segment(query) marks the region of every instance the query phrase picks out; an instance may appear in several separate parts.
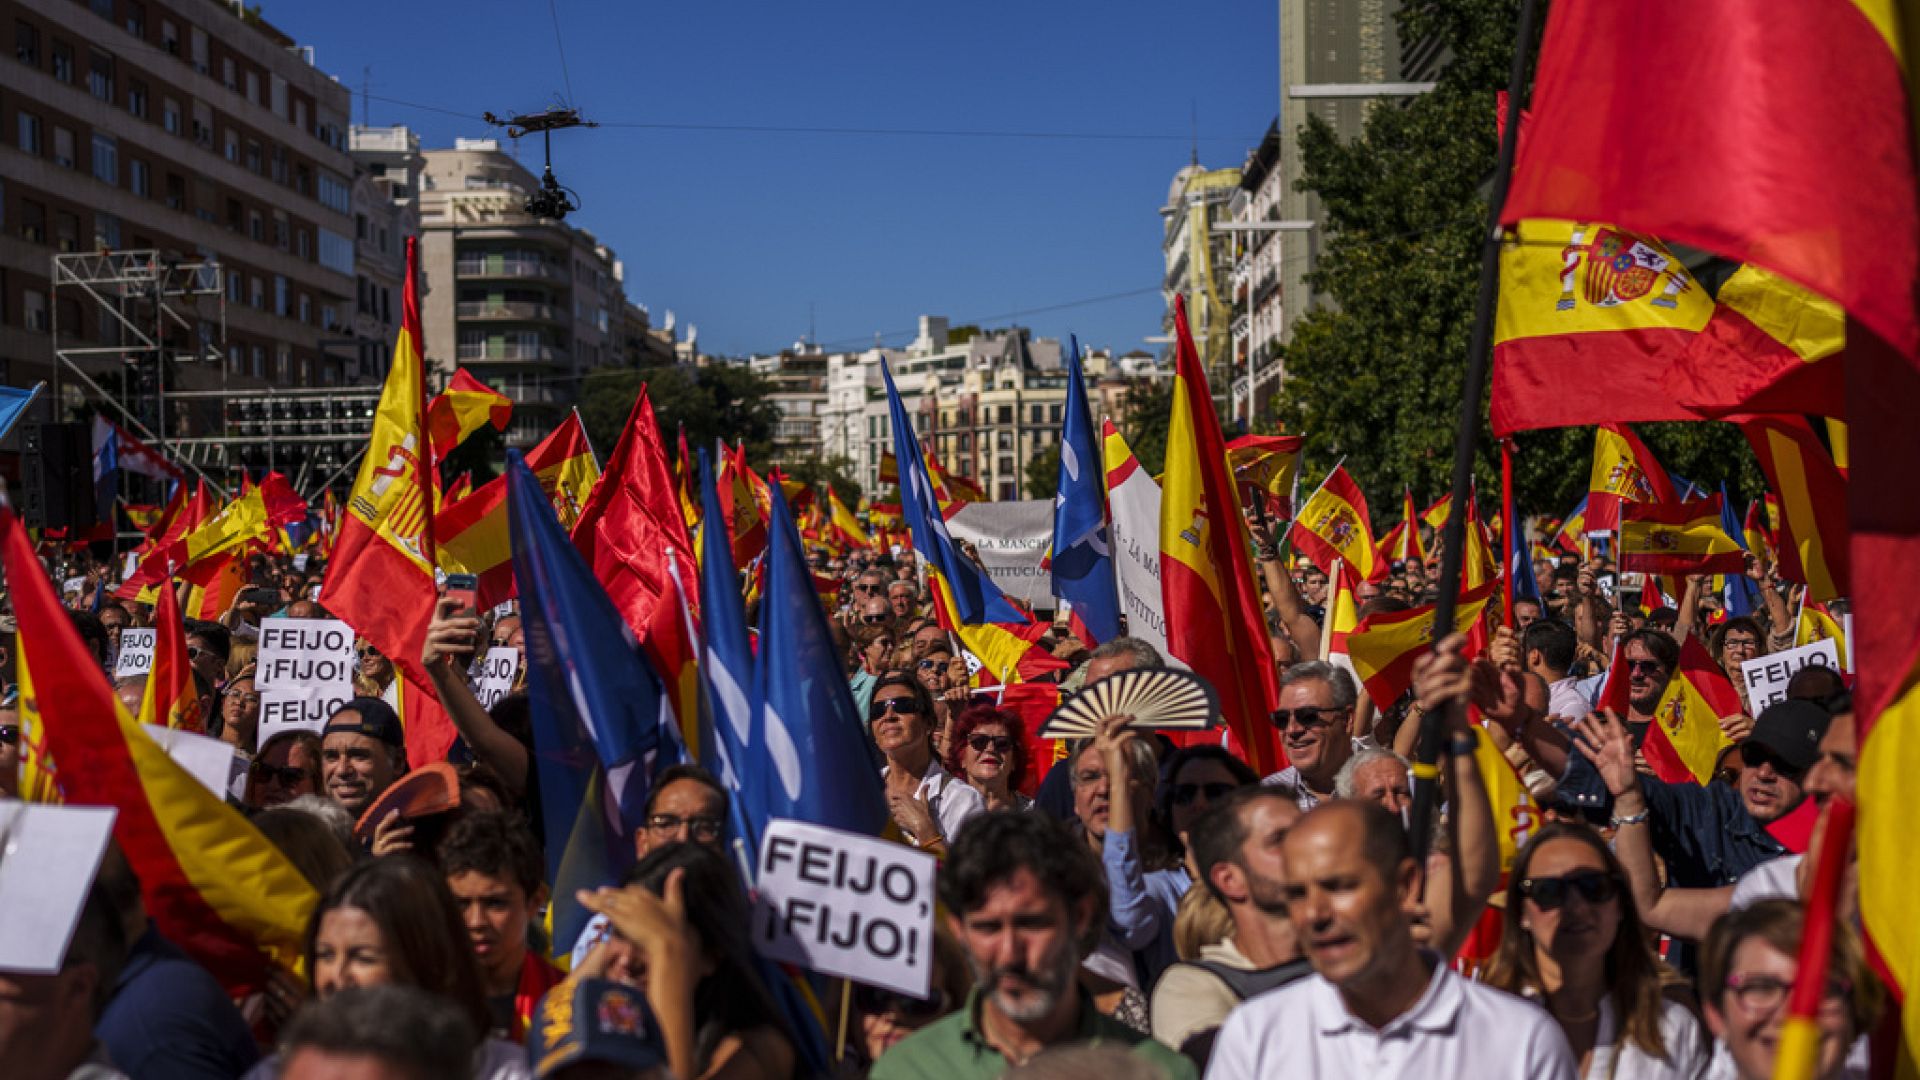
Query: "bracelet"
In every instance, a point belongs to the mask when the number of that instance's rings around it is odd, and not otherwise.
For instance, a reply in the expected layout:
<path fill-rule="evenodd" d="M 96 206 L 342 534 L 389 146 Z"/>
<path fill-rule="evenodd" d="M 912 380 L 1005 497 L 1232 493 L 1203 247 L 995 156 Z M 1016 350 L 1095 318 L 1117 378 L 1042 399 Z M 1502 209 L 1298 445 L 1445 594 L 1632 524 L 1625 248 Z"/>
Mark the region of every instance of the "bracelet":
<path fill-rule="evenodd" d="M 1254 549 L 1256 560 L 1263 562 L 1274 561 L 1278 559 L 1277 547 L 1272 545 L 1262 546 L 1256 545 Z"/>
<path fill-rule="evenodd" d="M 1477 738 L 1471 734 L 1456 734 L 1449 739 L 1448 749 L 1453 756 L 1473 756 L 1477 750 Z"/>
<path fill-rule="evenodd" d="M 1649 818 L 1649 811 L 1643 809 L 1640 813 L 1624 816 L 1615 815 L 1610 818 L 1610 825 L 1615 828 L 1645 824 Z"/>

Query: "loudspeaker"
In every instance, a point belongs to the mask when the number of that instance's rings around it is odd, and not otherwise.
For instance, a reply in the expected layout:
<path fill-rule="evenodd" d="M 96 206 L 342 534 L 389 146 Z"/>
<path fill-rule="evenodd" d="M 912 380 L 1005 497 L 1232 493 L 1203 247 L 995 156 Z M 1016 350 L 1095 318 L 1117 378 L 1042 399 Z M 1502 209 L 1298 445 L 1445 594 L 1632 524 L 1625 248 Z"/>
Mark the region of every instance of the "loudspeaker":
<path fill-rule="evenodd" d="M 79 530 L 91 529 L 98 521 L 94 491 L 90 427 L 85 421 L 34 424 L 23 436 L 21 512 L 28 527 Z"/>

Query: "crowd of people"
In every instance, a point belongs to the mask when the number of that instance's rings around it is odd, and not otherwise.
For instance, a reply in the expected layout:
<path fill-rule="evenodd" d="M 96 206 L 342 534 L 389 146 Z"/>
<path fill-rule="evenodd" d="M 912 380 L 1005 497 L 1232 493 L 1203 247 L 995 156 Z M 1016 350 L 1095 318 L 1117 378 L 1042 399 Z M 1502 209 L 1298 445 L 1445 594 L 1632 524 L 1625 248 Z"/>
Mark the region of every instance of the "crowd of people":
<path fill-rule="evenodd" d="M 1796 674 L 1784 701 L 1716 719 L 1727 743 L 1710 782 L 1681 785 L 1652 776 L 1641 750 L 1686 639 L 1696 637 L 1725 668 L 1793 643 L 1791 588 L 1758 564 L 1759 613 L 1728 618 L 1703 580 L 1689 580 L 1681 606 L 1644 612 L 1607 559 L 1541 558 L 1533 568 L 1542 599 L 1494 612 L 1484 649 L 1457 634 L 1433 644 L 1401 700 L 1375 702 L 1323 646 L 1328 574 L 1284 559 L 1259 521 L 1251 526 L 1281 689 L 1271 717 L 1287 767 L 1262 778 L 1212 732 L 1175 739 L 1109 716 L 1090 739 L 1056 745 L 969 665 L 960 641 L 940 626 L 910 554 L 815 553 L 814 574 L 841 584 L 830 619 L 899 841 L 937 856 L 940 902 L 927 996 L 823 981 L 818 998 L 833 1076 L 907 1077 L 1186 1077 L 1761 1078 L 1771 1076 L 1802 935 L 1809 831 L 1781 824 L 1852 793 L 1857 734 L 1845 675 L 1814 665 Z M 769 967 L 749 946 L 750 888 L 730 847 L 730 791 L 706 769 L 678 764 L 653 779 L 630 873 L 576 899 L 599 918 L 588 941 L 552 941 L 529 698 L 522 688 L 483 708 L 468 665 L 493 646 L 525 653 L 520 616 L 440 602 L 420 658 L 460 736 L 446 763 L 408 763 L 393 659 L 360 641 L 354 696 L 316 731 L 284 731 L 261 743 L 255 644 L 267 619 L 321 617 L 323 567 L 262 555 L 224 618 L 184 626 L 204 727 L 246 759 L 245 779 L 228 795 L 321 896 L 306 930 L 304 963 L 239 1001 L 152 924 L 129 862 L 110 846 L 58 975 L 0 974 L 0 1074 L 16 1078 L 673 1076 L 782 1079 L 815 1071 Z M 1820 1013 L 1820 1078 L 1860 1075 L 1883 994 L 1864 961 L 1852 899 L 1843 895 Z M 108 673 L 125 629 L 150 624 L 152 607 L 113 599 L 113 575 L 78 551 L 49 557 L 77 631 Z M 1063 616 L 1043 639 L 1063 697 L 1124 671 L 1169 663 L 1144 640 L 1081 641 Z M 1428 716 L 1442 728 L 1441 813 L 1421 845 L 1408 837 L 1414 734 Z M 1355 591 L 1362 616 L 1432 601 L 1437 573 L 1416 560 Z M 1498 747 L 1538 809 L 1519 822 L 1491 802 L 1480 740 Z M 17 795 L 21 732 L 16 687 L 0 698 L 0 794 Z M 393 792 L 437 774 L 453 797 L 420 814 Z M 15 625 L 0 622 L 0 681 L 12 683 Z M 1598 707 L 1607 681 L 1626 679 L 1626 711 Z M 114 685 L 132 713 L 146 692 L 139 676 Z"/>

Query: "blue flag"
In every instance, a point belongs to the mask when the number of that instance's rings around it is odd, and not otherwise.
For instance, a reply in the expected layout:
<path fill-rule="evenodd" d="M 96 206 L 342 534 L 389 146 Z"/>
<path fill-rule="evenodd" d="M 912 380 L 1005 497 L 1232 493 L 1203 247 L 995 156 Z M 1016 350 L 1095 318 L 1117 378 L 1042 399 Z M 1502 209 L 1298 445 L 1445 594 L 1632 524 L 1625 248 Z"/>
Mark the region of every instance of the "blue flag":
<path fill-rule="evenodd" d="M 634 858 L 633 832 L 641 826 L 648 787 L 658 762 L 676 755 L 663 687 L 649 667 L 627 625 L 558 522 L 551 501 L 517 450 L 508 452 L 508 499 L 514 570 L 520 594 L 527 655 L 531 721 L 545 835 L 548 879 L 553 889 L 555 951 L 564 956 L 590 918 L 572 899 L 576 890 L 615 884 Z"/>
<path fill-rule="evenodd" d="M 758 707 L 750 745 L 756 750 L 743 765 L 743 788 L 764 790 L 770 818 L 786 818 L 876 836 L 888 819 L 878 768 L 809 570 L 800 539 L 783 494 L 776 485 L 772 493 L 766 584 L 761 607 L 760 657 L 756 674 Z"/>
<path fill-rule="evenodd" d="M 30 388 L 0 387 L 0 438 L 4 438 L 15 424 L 26 411 L 44 383 L 40 383 Z"/>
<path fill-rule="evenodd" d="M 719 502 L 714 474 L 706 451 L 698 453 L 702 504 L 700 580 L 699 586 L 704 642 L 700 671 L 707 712 L 701 747 L 701 764 L 714 774 L 732 794 L 730 809 L 736 836 L 746 846 L 748 865 L 757 856 L 760 831 L 767 815 L 763 791 L 744 788 L 734 763 L 748 761 L 753 711 L 753 656 L 727 523 Z"/>
<path fill-rule="evenodd" d="M 1507 494 L 1507 505 L 1504 509 L 1506 521 L 1510 523 L 1507 561 L 1509 578 L 1512 583 L 1512 596 L 1515 603 L 1524 600 L 1531 600 L 1543 614 L 1545 610 L 1533 570 L 1530 550 L 1525 538 L 1525 531 L 1519 518 L 1514 512 L 1510 490 Z"/>
<path fill-rule="evenodd" d="M 1107 641 L 1120 635 L 1118 586 L 1110 551 L 1106 515 L 1103 459 L 1086 398 L 1079 350 L 1076 337 L 1071 339 L 1069 378 L 1059 450 L 1060 458 L 1055 509 L 1051 570 L 1055 594 L 1071 604 L 1071 617 L 1094 643 Z"/>
<path fill-rule="evenodd" d="M 1759 608 L 1760 600 L 1757 585 L 1745 574 L 1725 575 L 1722 601 L 1727 617 L 1750 616 Z M 1722 501 L 1722 529 L 1744 550 L 1748 549 L 1744 527 L 1733 511 L 1724 481 L 1720 486 Z"/>

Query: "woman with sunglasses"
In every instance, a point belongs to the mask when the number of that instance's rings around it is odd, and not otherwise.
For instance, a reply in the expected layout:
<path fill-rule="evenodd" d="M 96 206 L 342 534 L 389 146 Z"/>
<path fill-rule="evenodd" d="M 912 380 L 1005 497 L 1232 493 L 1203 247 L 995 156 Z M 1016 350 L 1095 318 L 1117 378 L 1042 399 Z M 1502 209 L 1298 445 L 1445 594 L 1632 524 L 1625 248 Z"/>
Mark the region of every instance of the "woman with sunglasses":
<path fill-rule="evenodd" d="M 1171 755 L 1162 769 L 1158 798 L 1159 818 L 1185 850 L 1189 828 L 1210 806 L 1236 788 L 1257 783 L 1260 777 L 1244 762 L 1221 746 L 1201 744 L 1182 748 Z"/>
<path fill-rule="evenodd" d="M 1502 939 L 1482 978 L 1487 984 L 1537 1000 L 1556 1018 L 1574 1053 L 1582 1076 L 1591 1080 L 1660 1080 L 1696 1077 L 1707 1062 L 1708 1047 L 1699 1023 L 1685 1006 L 1666 996 L 1667 972 L 1648 944 L 1648 935 L 1628 894 L 1622 866 L 1595 831 L 1581 824 L 1553 823 L 1537 832 L 1517 856 L 1508 883 Z"/>
<path fill-rule="evenodd" d="M 964 681 L 956 685 L 951 679 L 951 666 L 954 659 L 952 649 L 944 643 L 935 643 L 914 663 L 913 672 L 932 700 L 934 709 L 933 725 L 935 752 L 945 758 L 954 748 L 954 719 L 960 710 L 964 709 L 970 697 L 970 692 Z"/>
<path fill-rule="evenodd" d="M 21 731 L 18 707 L 18 687 L 8 685 L 0 694 L 0 797 L 17 798 L 19 794 L 19 765 L 21 757 Z"/>
<path fill-rule="evenodd" d="M 983 704 L 964 709 L 953 722 L 953 735 L 946 757 L 946 769 L 962 778 L 983 796 L 985 810 L 1029 810 L 1034 800 L 1017 790 L 1026 776 L 1027 759 L 1026 748 L 1020 736 L 1020 721 L 1012 714 Z"/>
<path fill-rule="evenodd" d="M 894 820 L 915 844 L 926 850 L 941 851 L 965 821 L 983 808 L 982 794 L 944 769 L 935 754 L 932 739 L 933 701 L 925 688 L 913 675 L 894 670 L 876 680 L 868 715 L 871 736 L 886 762 L 882 769 L 884 791 Z"/>
<path fill-rule="evenodd" d="M 253 810 L 262 810 L 283 805 L 298 796 L 321 793 L 321 738 L 313 732 L 306 730 L 286 730 L 273 735 L 249 764 L 245 798 L 246 805 Z"/>
<path fill-rule="evenodd" d="M 1803 927 L 1803 906 L 1792 900 L 1765 900 L 1721 918 L 1708 935 L 1702 958 L 1699 989 L 1706 1020 L 1718 1041 L 1709 1075 L 1744 1080 L 1765 1080 L 1776 1075 L 1776 1058 L 1788 1009 L 1787 999 L 1795 981 Z M 1814 1080 L 1833 1080 L 1867 1073 L 1861 1055 L 1848 1053 L 1862 1036 L 1874 1028 L 1881 1004 L 1878 979 L 1868 970 L 1860 940 L 1848 919 L 1837 919 L 1834 924 L 1828 964 L 1827 981 L 1816 1017 L 1819 1039 Z"/>

